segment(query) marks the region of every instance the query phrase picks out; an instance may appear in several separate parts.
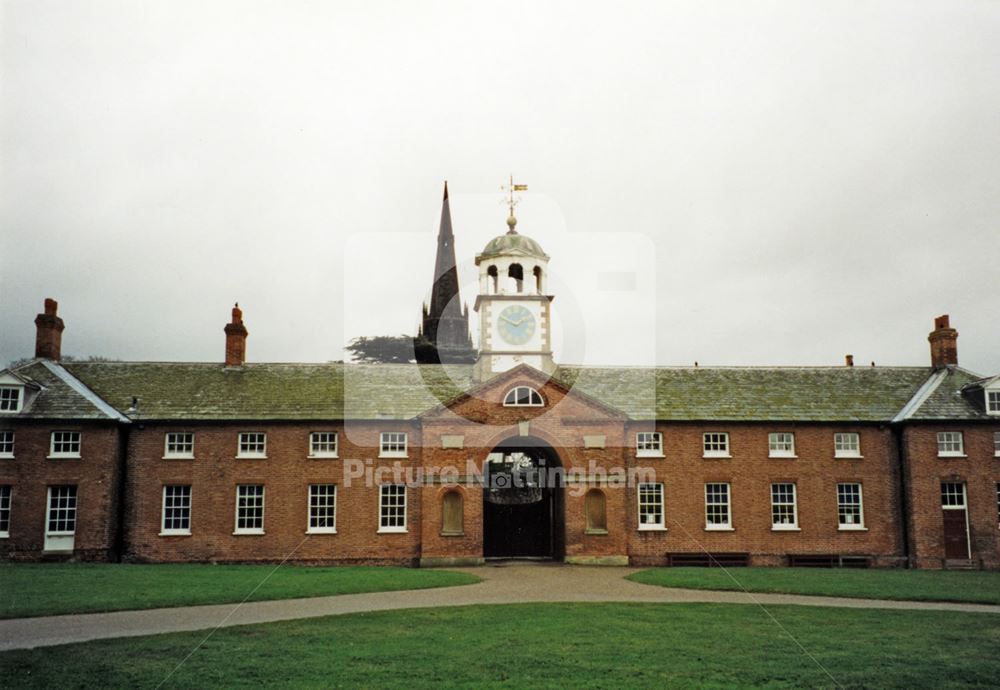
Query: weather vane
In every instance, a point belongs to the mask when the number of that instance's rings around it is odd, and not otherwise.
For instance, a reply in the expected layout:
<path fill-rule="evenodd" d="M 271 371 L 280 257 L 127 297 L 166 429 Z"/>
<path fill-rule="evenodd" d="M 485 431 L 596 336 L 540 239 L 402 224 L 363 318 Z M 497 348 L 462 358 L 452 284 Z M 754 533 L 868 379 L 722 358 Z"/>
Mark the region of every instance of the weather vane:
<path fill-rule="evenodd" d="M 525 184 L 514 184 L 512 174 L 509 179 L 509 185 L 503 185 L 499 188 L 508 194 L 508 198 L 501 202 L 508 205 L 509 211 L 509 216 L 507 220 L 510 233 L 514 233 L 517 220 L 514 214 L 514 209 L 521 199 L 515 198 L 514 193 L 518 191 L 527 191 L 529 187 Z"/>

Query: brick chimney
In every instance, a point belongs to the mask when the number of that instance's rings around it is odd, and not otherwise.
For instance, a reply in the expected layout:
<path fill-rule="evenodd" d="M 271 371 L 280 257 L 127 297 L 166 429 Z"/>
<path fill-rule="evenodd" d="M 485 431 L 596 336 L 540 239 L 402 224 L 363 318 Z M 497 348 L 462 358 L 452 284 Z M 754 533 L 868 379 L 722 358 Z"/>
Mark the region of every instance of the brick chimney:
<path fill-rule="evenodd" d="M 932 366 L 937 370 L 948 366 L 954 366 L 958 364 L 957 349 L 958 332 L 954 328 L 950 328 L 949 315 L 943 315 L 936 318 L 934 323 L 935 329 L 929 334 L 928 339 L 930 345 Z"/>
<path fill-rule="evenodd" d="M 230 367 L 242 366 L 246 357 L 246 340 L 248 332 L 243 323 L 241 310 L 237 302 L 232 310 L 232 321 L 225 326 L 226 340 L 225 366 Z"/>
<path fill-rule="evenodd" d="M 854 358 L 852 354 L 849 354 L 845 355 L 845 366 L 849 367 L 853 367 L 854 365 Z"/>
<path fill-rule="evenodd" d="M 44 313 L 38 314 L 35 319 L 36 331 L 35 357 L 58 361 L 61 356 L 61 336 L 65 327 L 62 319 L 57 316 L 58 303 L 49 297 L 44 300 Z"/>

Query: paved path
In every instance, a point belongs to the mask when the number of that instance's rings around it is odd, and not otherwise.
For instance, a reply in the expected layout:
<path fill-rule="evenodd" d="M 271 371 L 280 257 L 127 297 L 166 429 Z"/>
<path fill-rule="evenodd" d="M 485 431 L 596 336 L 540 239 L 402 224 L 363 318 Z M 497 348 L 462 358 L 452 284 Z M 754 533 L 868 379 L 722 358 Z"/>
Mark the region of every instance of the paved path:
<path fill-rule="evenodd" d="M 432 589 L 346 595 L 236 604 L 216 605 L 0 620 L 0 650 L 21 649 L 101 639 L 195 630 L 379 610 L 531 602 L 607 602 L 781 604 L 839 607 L 1000 613 L 1000 606 L 992 605 L 916 602 L 790 595 L 689 590 L 645 585 L 622 579 L 639 568 L 516 564 L 456 569 L 483 577 L 483 582 L 471 585 Z"/>

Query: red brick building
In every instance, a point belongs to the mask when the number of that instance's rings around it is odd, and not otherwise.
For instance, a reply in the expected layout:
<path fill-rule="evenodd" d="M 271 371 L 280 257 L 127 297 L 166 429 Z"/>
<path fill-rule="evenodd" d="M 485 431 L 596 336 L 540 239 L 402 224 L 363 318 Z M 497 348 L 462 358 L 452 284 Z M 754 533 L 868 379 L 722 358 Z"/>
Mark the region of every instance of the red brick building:
<path fill-rule="evenodd" d="M 480 356 L 475 363 L 448 360 L 467 343 L 459 311 L 424 314 L 424 322 L 453 320 L 434 364 L 262 364 L 245 362 L 247 330 L 238 307 L 226 328 L 225 358 L 216 363 L 60 362 L 63 324 L 51 299 L 37 319 L 36 358 L 0 373 L 0 556 L 9 559 L 73 558 L 154 561 L 272 561 L 446 565 L 510 557 L 552 558 L 578 563 L 639 564 L 728 563 L 1000 568 L 1000 377 L 985 378 L 958 367 L 957 333 L 942 316 L 931 334 L 931 363 L 921 367 L 585 367 L 554 363 L 548 325 L 553 297 L 546 292 L 548 259 L 537 242 L 516 233 L 512 216 L 508 233 L 493 240 L 476 259 L 480 269 Z M 453 243 L 439 240 L 436 278 L 454 265 Z M 432 301 L 439 310 L 458 297 L 456 280 Z"/>

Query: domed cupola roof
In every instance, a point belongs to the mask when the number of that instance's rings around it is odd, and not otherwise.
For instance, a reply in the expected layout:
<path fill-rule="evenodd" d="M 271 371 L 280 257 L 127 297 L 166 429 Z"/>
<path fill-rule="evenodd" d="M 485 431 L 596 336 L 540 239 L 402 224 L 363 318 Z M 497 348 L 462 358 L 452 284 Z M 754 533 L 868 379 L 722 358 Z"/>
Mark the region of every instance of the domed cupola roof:
<path fill-rule="evenodd" d="M 502 256 L 526 256 L 545 260 L 549 258 L 538 243 L 534 240 L 524 235 L 519 234 L 513 229 L 507 233 L 496 237 L 490 241 L 476 258 L 477 265 L 481 260 Z"/>

